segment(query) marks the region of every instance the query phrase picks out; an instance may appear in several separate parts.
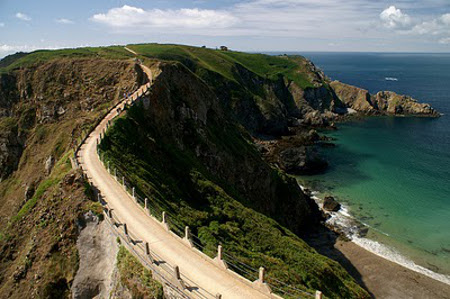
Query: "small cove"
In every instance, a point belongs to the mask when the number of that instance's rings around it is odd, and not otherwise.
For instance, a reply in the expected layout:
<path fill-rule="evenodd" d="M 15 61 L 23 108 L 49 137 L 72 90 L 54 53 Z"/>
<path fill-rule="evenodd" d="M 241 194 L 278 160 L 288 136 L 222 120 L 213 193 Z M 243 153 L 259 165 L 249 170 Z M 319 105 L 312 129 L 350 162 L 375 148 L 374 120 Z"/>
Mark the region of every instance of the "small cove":
<path fill-rule="evenodd" d="M 352 217 L 369 227 L 367 238 L 369 244 L 361 244 L 367 247 L 380 245 L 380 248 L 370 248 L 375 251 L 390 249 L 394 252 L 384 252 L 388 255 L 399 254 L 419 265 L 438 273 L 450 275 L 450 86 L 450 54 L 415 54 L 333 53 L 303 53 L 332 78 L 367 89 L 373 93 L 382 90 L 391 90 L 399 93 L 408 94 L 419 100 L 429 103 L 445 115 L 438 119 L 404 117 L 400 118 L 388 117 L 372 117 L 339 125 L 339 130 L 325 133 L 336 139 L 336 147 L 320 149 L 330 164 L 328 171 L 320 175 L 299 177 L 300 183 L 319 192 L 319 197 L 331 194 L 344 204 Z M 386 80 L 385 77 L 396 77 L 398 81 Z"/>

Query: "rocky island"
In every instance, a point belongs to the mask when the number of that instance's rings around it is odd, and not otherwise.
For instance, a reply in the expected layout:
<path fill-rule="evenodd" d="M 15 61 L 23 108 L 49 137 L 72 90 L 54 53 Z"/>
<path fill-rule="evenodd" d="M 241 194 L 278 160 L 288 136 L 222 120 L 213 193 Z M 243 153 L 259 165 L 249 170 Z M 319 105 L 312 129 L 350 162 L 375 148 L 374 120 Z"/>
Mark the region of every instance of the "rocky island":
<path fill-rule="evenodd" d="M 107 280 L 116 294 L 124 292 L 133 296 L 162 296 L 161 288 L 144 274 L 130 273 L 124 263 L 130 264 L 139 273 L 144 273 L 141 266 L 121 247 L 118 256 L 111 242 L 94 245 L 92 240 L 106 238 L 107 234 L 102 227 L 102 207 L 79 171 L 71 169 L 70 158 L 77 143 L 104 112 L 125 94 L 146 83 L 144 74 L 136 64 L 137 58 L 153 72 L 151 92 L 141 101 L 129 107 L 107 132 L 100 145 L 101 153 L 111 161 L 143 195 L 153 199 L 157 207 L 171 212 L 175 225 L 194 227 L 203 252 L 213 257 L 218 244 L 223 244 L 240 262 L 256 268 L 264 264 L 272 278 L 285 281 L 298 289 L 310 292 L 320 289 L 327 297 L 370 298 L 368 291 L 338 263 L 318 253 L 303 240 L 304 235 L 321 227 L 324 218 L 317 205 L 288 174 L 313 173 L 325 170 L 327 164 L 317 153 L 316 146 L 333 145 L 316 132 L 316 128 L 336 128 L 336 123 L 351 117 L 371 115 L 438 117 L 439 113 L 427 104 L 387 91 L 371 95 L 365 90 L 329 79 L 310 61 L 301 56 L 274 56 L 173 45 L 142 44 L 128 46 L 136 55 L 119 46 L 46 51 L 12 55 L 0 61 L 0 293 L 12 298 L 37 296 L 56 298 L 104 294 Z M 117 265 L 116 269 L 99 273 L 93 270 L 99 263 Z M 94 261 L 86 260 L 92 250 L 109 253 Z M 97 276 L 89 280 L 90 271 Z"/>

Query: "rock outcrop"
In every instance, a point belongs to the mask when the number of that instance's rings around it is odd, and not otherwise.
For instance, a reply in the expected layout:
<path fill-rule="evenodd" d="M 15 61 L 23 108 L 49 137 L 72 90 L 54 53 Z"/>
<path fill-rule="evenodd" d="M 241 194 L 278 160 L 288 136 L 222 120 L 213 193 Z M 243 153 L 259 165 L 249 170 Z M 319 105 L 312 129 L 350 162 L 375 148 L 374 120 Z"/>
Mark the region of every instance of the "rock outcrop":
<path fill-rule="evenodd" d="M 346 108 L 350 108 L 362 114 L 371 115 L 385 115 L 408 116 L 415 116 L 438 117 L 441 115 L 428 104 L 424 103 L 420 103 L 416 100 L 408 96 L 403 95 L 399 95 L 394 92 L 386 91 L 381 91 L 374 95 L 372 95 L 366 90 L 336 81 L 334 81 L 329 84 L 338 99 L 344 104 Z"/>
<path fill-rule="evenodd" d="M 331 196 L 327 196 L 324 198 L 323 205 L 323 209 L 328 211 L 332 211 L 335 212 L 340 210 L 341 206 L 335 199 L 335 198 Z"/>
<path fill-rule="evenodd" d="M 18 130 L 16 125 L 10 126 L 5 125 L 0 127 L 0 182 L 11 174 L 15 170 L 16 170 L 20 160 L 23 150 L 23 140 L 18 135 Z"/>
<path fill-rule="evenodd" d="M 92 298 L 96 297 L 101 298 L 107 298 L 113 289 L 115 284 L 114 279 L 116 268 L 116 258 L 118 251 L 118 245 L 116 241 L 116 237 L 110 228 L 108 223 L 104 221 L 100 222 L 97 216 L 90 211 L 83 216 L 85 225 L 80 234 L 77 240 L 77 247 L 80 259 L 80 265 L 75 277 L 71 288 L 72 294 L 72 298 L 77 299 Z"/>
<path fill-rule="evenodd" d="M 226 111 L 217 97 L 205 83 L 181 66 L 163 62 L 160 66 L 162 70 L 161 74 L 155 79 L 150 100 L 152 104 L 145 113 L 145 127 L 149 130 L 158 134 L 165 144 L 174 144 L 182 151 L 194 150 L 195 158 L 202 163 L 211 174 L 230 185 L 257 210 L 265 214 L 270 215 L 294 231 L 299 232 L 310 224 L 318 221 L 319 214 L 317 208 L 312 200 L 302 192 L 295 181 L 289 179 L 285 181 L 273 173 L 273 169 L 258 156 L 256 148 L 249 142 L 247 133 L 239 129 L 234 122 L 233 116 Z M 308 167 L 308 165 L 301 166 L 302 162 L 297 159 L 298 167 Z"/>
<path fill-rule="evenodd" d="M 290 147 L 281 151 L 279 156 L 280 168 L 288 173 L 295 174 L 312 174 L 320 172 L 324 170 L 328 166 L 327 162 L 320 157 L 314 147 L 306 146 L 302 146 L 300 147 Z"/>

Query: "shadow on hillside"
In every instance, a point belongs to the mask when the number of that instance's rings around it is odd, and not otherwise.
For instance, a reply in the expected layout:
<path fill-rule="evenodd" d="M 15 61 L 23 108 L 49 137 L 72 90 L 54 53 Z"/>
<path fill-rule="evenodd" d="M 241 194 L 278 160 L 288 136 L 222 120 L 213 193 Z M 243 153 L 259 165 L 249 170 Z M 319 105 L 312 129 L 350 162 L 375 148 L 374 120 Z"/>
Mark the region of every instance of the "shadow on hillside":
<path fill-rule="evenodd" d="M 334 232 L 328 228 L 324 226 L 319 226 L 312 232 L 310 232 L 303 236 L 302 237 L 305 242 L 310 246 L 314 248 L 317 252 L 327 257 L 340 263 L 355 280 L 362 287 L 367 291 L 372 298 L 376 297 L 370 292 L 365 284 L 362 279 L 362 277 L 358 270 L 354 267 L 351 261 L 340 251 L 334 246 L 337 242 L 339 235 Z"/>

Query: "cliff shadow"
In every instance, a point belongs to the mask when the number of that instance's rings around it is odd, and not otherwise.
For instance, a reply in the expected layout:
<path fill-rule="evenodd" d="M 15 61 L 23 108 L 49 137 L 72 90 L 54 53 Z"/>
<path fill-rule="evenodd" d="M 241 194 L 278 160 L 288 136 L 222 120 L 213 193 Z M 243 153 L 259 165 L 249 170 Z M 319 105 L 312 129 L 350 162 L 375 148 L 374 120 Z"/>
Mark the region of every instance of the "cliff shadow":
<path fill-rule="evenodd" d="M 354 278 L 359 285 L 367 291 L 372 298 L 375 298 L 374 294 L 370 292 L 370 291 L 363 281 L 361 273 L 357 269 L 347 257 L 337 248 L 335 246 L 337 242 L 340 235 L 328 228 L 323 225 L 319 225 L 314 229 L 302 236 L 302 238 L 307 244 L 313 248 L 319 253 L 337 262 L 344 267 L 347 272 Z"/>

